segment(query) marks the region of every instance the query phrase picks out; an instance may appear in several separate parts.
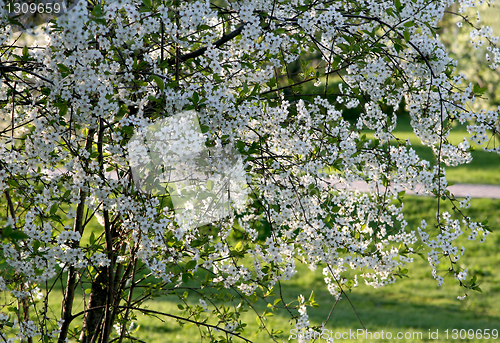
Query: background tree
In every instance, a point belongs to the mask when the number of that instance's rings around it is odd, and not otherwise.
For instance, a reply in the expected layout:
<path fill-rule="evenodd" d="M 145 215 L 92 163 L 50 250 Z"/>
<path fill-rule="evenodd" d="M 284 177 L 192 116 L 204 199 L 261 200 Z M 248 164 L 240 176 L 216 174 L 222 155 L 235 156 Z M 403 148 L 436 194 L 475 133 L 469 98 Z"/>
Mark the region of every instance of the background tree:
<path fill-rule="evenodd" d="M 480 90 L 472 85 L 462 86 L 453 61 L 436 36 L 436 28 L 450 2 L 427 1 L 356 1 L 274 0 L 217 2 L 162 0 L 79 2 L 69 13 L 52 20 L 46 28 L 47 40 L 24 47 L 10 40 L 14 19 L 4 15 L 0 26 L 2 82 L 0 92 L 2 121 L 6 123 L 0 133 L 0 185 L 3 195 L 0 289 L 5 295 L 0 320 L 1 340 L 102 342 L 136 340 L 131 323 L 137 313 L 175 318 L 180 322 L 198 325 L 201 338 L 215 342 L 249 339 L 240 313 L 253 309 L 259 298 L 290 314 L 299 333 L 310 330 L 306 306 L 316 305 L 312 299 L 286 303 L 280 295 L 281 282 L 294 277 L 297 262 L 322 268 L 328 290 L 336 300 L 358 281 L 344 277 L 347 268 L 357 271 L 367 284 L 378 287 L 394 282 L 416 254 L 426 254 L 439 285 L 447 274 L 455 277 L 464 289 L 477 289 L 476 280 L 456 264 L 462 253 L 453 241 L 465 232 L 471 239 L 486 238 L 489 228 L 461 213 L 468 201 L 458 202 L 446 189 L 445 167 L 470 161 L 469 140 L 481 143 L 497 130 L 497 111 L 473 110 L 470 105 Z M 187 110 L 197 111 L 200 131 L 189 131 L 189 140 L 201 139 L 211 158 L 224 149 L 237 151 L 244 159 L 244 174 L 234 175 L 247 181 L 248 203 L 231 200 L 232 183 L 226 188 L 229 214 L 202 226 L 192 224 L 201 219 L 190 202 L 176 208 L 172 193 L 145 192 L 133 173 L 134 164 L 143 161 L 126 150 L 135 135 L 174 134 L 175 126 L 162 131 L 149 131 L 157 124 Z M 424 193 L 436 195 L 438 227 L 407 227 L 399 200 L 405 190 L 414 190 L 421 185 Z M 408 142 L 393 135 L 399 106 L 404 100 L 416 135 L 435 152 L 436 162 L 421 160 Z M 177 296 L 183 315 L 153 311 L 142 305 L 146 300 L 159 295 Z M 447 140 L 453 122 L 472 121 L 469 138 L 456 146 Z M 492 44 L 491 57 L 495 65 L 500 59 L 495 37 L 487 30 L 476 30 L 477 38 Z M 361 194 L 345 187 L 357 179 L 370 183 L 371 193 Z M 53 308 L 55 285 L 61 285 L 64 293 L 60 312 Z M 455 220 L 439 206 L 446 199 L 464 218 Z M 265 326 L 265 313 L 257 313 L 263 329 L 274 339 L 278 333 Z M 315 84 L 314 94 L 301 94 L 301 86 Z M 289 64 L 299 63 L 302 73 L 291 75 Z M 198 306 L 185 301 L 191 293 L 200 297 Z M 354 121 L 344 118 L 351 108 L 359 114 Z M 366 139 L 365 130 L 373 130 L 375 139 Z M 309 63 L 310 56 L 322 56 L 314 63 Z M 174 154 L 183 155 L 179 145 Z M 74 306 L 83 301 L 83 310 Z"/>

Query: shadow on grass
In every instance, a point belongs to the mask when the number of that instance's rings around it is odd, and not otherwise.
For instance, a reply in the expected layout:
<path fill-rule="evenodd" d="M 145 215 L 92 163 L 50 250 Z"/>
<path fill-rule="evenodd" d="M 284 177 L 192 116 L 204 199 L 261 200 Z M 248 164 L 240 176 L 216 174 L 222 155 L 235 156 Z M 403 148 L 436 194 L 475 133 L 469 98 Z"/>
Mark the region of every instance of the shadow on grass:
<path fill-rule="evenodd" d="M 336 306 L 325 328 L 331 332 L 345 332 L 351 330 L 355 332 L 363 327 L 360 321 L 369 332 L 391 332 L 394 336 L 399 332 L 409 332 L 422 333 L 422 338 L 415 340 L 403 340 L 407 342 L 429 341 L 429 332 L 438 332 L 444 334 L 445 330 L 460 329 L 470 330 L 500 329 L 500 315 L 495 304 L 499 303 L 500 293 L 490 290 L 489 295 L 476 293 L 464 302 L 459 302 L 453 294 L 454 286 L 450 279 L 448 287 L 438 288 L 433 280 L 425 280 L 421 277 L 399 280 L 396 284 L 377 289 L 363 285 L 348 294 L 350 302 L 344 297 Z M 326 320 L 335 300 L 327 291 L 320 271 L 312 272 L 307 271 L 300 277 L 293 278 L 290 282 L 282 284 L 282 294 L 286 303 L 296 300 L 300 293 L 307 299 L 314 289 L 316 302 L 321 306 L 317 308 L 308 308 L 309 319 L 313 325 L 321 325 Z M 267 319 L 268 329 L 280 330 L 284 332 L 277 337 L 279 342 L 287 340 L 295 323 L 285 309 L 280 309 Z M 198 331 L 193 326 L 189 332 L 179 331 L 183 336 L 176 338 L 171 326 L 178 325 L 169 319 L 165 325 L 161 322 L 142 324 L 145 331 L 158 331 L 163 324 L 166 328 L 165 334 L 170 342 L 180 342 L 190 337 L 193 341 L 199 341 Z M 264 334 L 254 335 L 258 328 L 255 322 L 255 312 L 241 319 L 249 324 L 243 335 L 253 342 L 273 341 Z M 174 314 L 179 315 L 173 298 L 163 298 L 164 306 Z M 267 307 L 262 300 L 254 305 L 260 315 Z M 195 303 L 198 298 L 194 295 L 189 295 L 188 302 Z M 359 339 L 366 342 L 379 341 L 375 339 Z M 477 342 L 466 338 L 466 342 Z M 276 297 L 267 300 L 272 303 Z M 471 304 L 468 300 L 476 300 Z M 350 342 L 350 339 L 340 341 Z"/>
<path fill-rule="evenodd" d="M 410 299 L 397 299 L 387 294 L 361 292 L 349 294 L 349 297 L 364 326 L 369 330 L 379 331 L 386 328 L 417 329 L 421 331 L 436 330 L 443 331 L 447 329 L 459 328 L 472 329 L 499 328 L 500 316 L 496 315 L 488 315 L 481 311 L 464 311 L 460 305 L 434 305 Z M 358 329 L 361 325 L 348 300 L 342 300 L 336 307 L 327 326 L 332 328 L 339 327 Z M 310 316 L 313 321 L 321 323 L 325 320 L 324 313 L 309 311 Z"/>
<path fill-rule="evenodd" d="M 482 244 L 467 241 L 463 236 L 463 244 L 467 243 L 465 262 L 469 268 L 470 276 L 478 275 L 484 293 L 473 293 L 463 302 L 454 299 L 459 293 L 452 277 L 447 279 L 443 288 L 439 288 L 431 277 L 428 263 L 417 257 L 414 264 L 410 265 L 410 278 L 397 281 L 395 285 L 391 285 L 378 289 L 374 289 L 362 284 L 348 295 L 364 326 L 372 332 L 389 331 L 393 333 L 411 331 L 424 333 L 456 329 L 500 329 L 500 277 L 497 272 L 500 259 L 498 247 L 500 243 L 500 235 L 494 233 Z M 295 301 L 300 293 L 307 299 L 313 289 L 320 308 L 308 309 L 311 323 L 318 326 L 325 321 L 335 299 L 327 292 L 321 271 L 312 272 L 302 265 L 298 265 L 299 271 L 290 281 L 282 284 L 283 295 L 285 302 Z M 199 333 L 196 327 L 181 327 L 171 318 L 164 317 L 165 322 L 152 318 L 144 317 L 136 310 L 141 326 L 137 336 L 148 343 L 161 342 L 200 342 Z M 419 224 L 424 217 L 432 228 L 436 210 L 434 199 L 423 197 L 408 197 L 405 215 L 409 227 L 415 229 Z M 344 299 L 338 303 L 326 327 L 333 332 L 351 330 L 355 331 L 362 328 L 355 313 L 348 300 Z M 495 231 L 500 227 L 500 219 L 497 214 L 500 209 L 500 200 L 479 199 L 474 201 L 466 213 L 472 217 L 483 219 L 488 216 L 490 227 Z M 294 323 L 285 309 L 281 309 L 268 318 L 269 329 L 282 330 L 279 341 L 286 341 Z M 173 297 L 161 297 L 150 301 L 146 304 L 171 314 L 182 316 L 183 312 L 176 307 L 180 299 Z M 247 313 L 242 321 L 249 324 L 244 335 L 254 342 L 266 342 L 271 340 L 262 334 L 255 338 L 254 332 L 258 330 L 254 313 Z M 190 304 L 198 303 L 199 297 L 192 293 L 187 299 Z M 267 308 L 265 303 L 259 303 L 255 305 L 260 315 Z M 268 299 L 270 303 L 274 302 L 275 297 Z M 448 209 L 444 202 L 441 209 Z M 144 282 L 153 282 L 152 278 Z"/>

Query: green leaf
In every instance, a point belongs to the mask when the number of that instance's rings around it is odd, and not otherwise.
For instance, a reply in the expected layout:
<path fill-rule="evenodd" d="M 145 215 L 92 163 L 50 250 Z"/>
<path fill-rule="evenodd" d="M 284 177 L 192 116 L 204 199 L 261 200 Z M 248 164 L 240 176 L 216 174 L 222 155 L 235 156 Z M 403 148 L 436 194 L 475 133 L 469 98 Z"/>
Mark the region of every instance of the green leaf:
<path fill-rule="evenodd" d="M 135 64 L 135 68 L 133 65 L 133 69 L 138 70 L 143 70 L 147 68 L 148 68 L 149 64 L 149 63 L 145 61 L 142 61 L 137 64 Z M 144 84 L 147 85 L 147 83 Z"/>
<path fill-rule="evenodd" d="M 191 270 L 196 267 L 197 263 L 197 261 L 196 260 L 192 260 L 190 261 L 186 264 L 186 268 L 187 270 Z"/>
<path fill-rule="evenodd" d="M 20 27 L 23 27 L 23 23 L 22 25 L 15 17 L 10 17 L 10 15 L 7 19 L 9 23 Z"/>
<path fill-rule="evenodd" d="M 5 226 L 1 232 L 2 236 L 3 237 L 5 238 L 9 238 L 13 230 L 12 229 L 10 225 L 6 226 Z"/>
<path fill-rule="evenodd" d="M 410 35 L 407 31 L 403 31 L 403 34 L 405 38 L 405 40 L 409 42 L 410 40 Z"/>
<path fill-rule="evenodd" d="M 436 28 L 432 27 L 428 22 L 424 21 L 423 23 L 428 27 L 432 34 L 435 39 L 436 37 Z"/>
<path fill-rule="evenodd" d="M 164 69 L 170 66 L 170 64 L 168 60 L 165 60 L 161 62 L 159 66 L 160 69 Z"/>
<path fill-rule="evenodd" d="M 63 64 L 57 64 L 57 66 L 62 73 L 66 73 L 70 71 L 70 69 L 66 66 Z"/>
<path fill-rule="evenodd" d="M 155 97 L 151 95 L 149 95 L 148 98 L 149 101 L 160 103 L 162 102 L 162 100 Z"/>
<path fill-rule="evenodd" d="M 276 86 L 276 78 L 274 77 L 272 78 L 271 78 L 269 82 L 267 84 L 268 87 L 272 89 L 272 88 Z"/>
<path fill-rule="evenodd" d="M 155 82 L 159 88 L 159 89 L 163 91 L 165 87 L 165 86 L 164 82 L 162 78 L 156 75 L 152 75 L 152 77 Z"/>
<path fill-rule="evenodd" d="M 239 252 L 241 252 L 243 249 L 244 248 L 243 241 L 239 241 L 237 245 L 235 246 L 235 250 Z"/>
<path fill-rule="evenodd" d="M 397 10 L 399 12 L 401 11 L 402 7 L 400 0 L 395 0 L 394 3 Z"/>
<path fill-rule="evenodd" d="M 57 203 L 56 203 L 52 205 L 50 209 L 50 215 L 54 215 L 57 211 L 59 206 L 58 205 Z"/>
<path fill-rule="evenodd" d="M 205 125 L 201 124 L 203 125 L 200 125 L 201 132 L 203 133 L 207 133 L 209 131 L 209 127 Z"/>
<path fill-rule="evenodd" d="M 207 183 L 207 188 L 208 190 L 212 190 L 214 185 L 214 181 L 210 180 L 208 180 Z"/>
<path fill-rule="evenodd" d="M 253 88 L 251 93 L 250 96 L 252 96 L 257 95 L 260 91 L 261 87 L 260 84 L 256 84 Z"/>
<path fill-rule="evenodd" d="M 199 100 L 199 96 L 197 92 L 194 92 L 192 97 L 193 101 L 194 104 L 198 104 Z"/>
<path fill-rule="evenodd" d="M 91 16 L 94 18 L 98 18 L 102 17 L 102 9 L 101 4 L 97 3 L 99 4 L 95 5 L 91 13 Z"/>
<path fill-rule="evenodd" d="M 485 92 L 488 89 L 485 87 L 481 87 L 477 84 L 475 84 L 473 88 L 473 92 L 477 94 L 481 94 Z"/>
<path fill-rule="evenodd" d="M 16 231 L 18 230 L 14 231 L 10 234 L 10 238 L 13 240 L 22 240 L 28 238 L 28 235 L 21 231 Z"/>
<path fill-rule="evenodd" d="M 315 297 L 315 295 L 313 291 L 312 290 L 310 297 L 309 298 L 309 302 L 312 302 L 313 304 Z"/>

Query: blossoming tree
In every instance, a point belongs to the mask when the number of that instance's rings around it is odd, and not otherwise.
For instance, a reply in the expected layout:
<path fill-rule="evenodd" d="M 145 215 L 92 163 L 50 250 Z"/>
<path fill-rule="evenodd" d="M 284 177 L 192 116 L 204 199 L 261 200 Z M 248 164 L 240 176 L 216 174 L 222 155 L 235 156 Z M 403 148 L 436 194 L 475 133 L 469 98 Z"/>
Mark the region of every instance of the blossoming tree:
<path fill-rule="evenodd" d="M 486 226 L 466 216 L 467 200 L 459 202 L 446 189 L 445 167 L 466 163 L 471 159 L 469 142 L 483 143 L 497 131 L 498 111 L 471 110 L 480 88 L 465 83 L 436 35 L 436 27 L 452 1 L 409 0 L 373 1 L 345 0 L 248 0 L 235 1 L 124 0 L 78 2 L 64 14 L 49 20 L 41 41 L 22 47 L 18 39 L 20 22 L 5 10 L 7 2 L 1 2 L 0 167 L 1 211 L 0 290 L 4 295 L 0 310 L 0 341 L 61 342 L 73 339 L 83 342 L 132 341 L 135 334 L 128 326 L 136 313 L 170 317 L 199 326 L 201 337 L 211 342 L 250 341 L 239 316 L 260 298 L 290 315 L 300 333 L 315 329 L 309 324 L 305 300 L 287 304 L 279 295 L 281 282 L 294 277 L 297 262 L 323 268 L 326 286 L 335 299 L 359 280 L 344 278 L 346 270 L 355 270 L 367 284 L 378 287 L 395 282 L 416 254 L 426 254 L 434 277 L 440 285 L 448 274 L 467 290 L 478 287 L 456 263 L 464 251 L 453 241 L 462 234 L 483 240 L 489 234 Z M 177 137 L 172 127 L 154 131 L 155 138 L 169 134 L 208 150 L 200 159 L 211 165 L 215 151 L 232 150 L 242 166 L 227 173 L 245 184 L 241 198 L 231 193 L 231 182 L 220 189 L 224 196 L 224 215 L 195 223 L 192 201 L 174 202 L 174 189 L 149 193 L 133 174 L 142 154 L 129 151 L 134 135 L 146 135 L 153 125 L 187 111 L 197 114 L 190 131 Z M 404 191 L 418 189 L 436 197 L 438 227 L 408 227 L 398 200 Z M 409 112 L 414 133 L 435 152 L 436 161 L 422 160 L 407 141 L 393 135 L 400 105 Z M 181 314 L 155 312 L 142 305 L 154 295 L 178 296 Z M 472 28 L 474 41 L 490 45 L 491 68 L 495 69 L 500 61 L 497 39 L 488 28 Z M 447 139 L 454 122 L 467 123 L 470 136 L 456 146 Z M 190 165 L 182 146 L 159 144 L 155 149 L 172 151 Z M 63 285 L 62 309 L 53 309 L 54 285 Z M 455 221 L 439 204 L 449 200 L 463 218 Z M 370 193 L 355 192 L 346 186 L 360 180 L 369 183 Z M 459 15 L 476 3 L 462 0 L 457 2 Z M 274 338 L 276 333 L 265 325 L 262 313 L 257 313 L 264 329 Z M 302 94 L 301 87 L 314 84 L 314 94 Z M 356 120 L 345 120 L 345 111 L 357 111 Z M 438 262 L 449 264 L 447 273 L 438 272 Z M 293 64 L 302 66 L 299 75 L 291 72 Z M 374 139 L 365 137 L 363 131 L 373 130 Z M 207 178 L 204 191 L 212 191 L 211 181 Z M 75 310 L 74 303 L 84 301 L 83 309 Z M 197 296 L 196 304 L 187 301 L 186 296 Z"/>

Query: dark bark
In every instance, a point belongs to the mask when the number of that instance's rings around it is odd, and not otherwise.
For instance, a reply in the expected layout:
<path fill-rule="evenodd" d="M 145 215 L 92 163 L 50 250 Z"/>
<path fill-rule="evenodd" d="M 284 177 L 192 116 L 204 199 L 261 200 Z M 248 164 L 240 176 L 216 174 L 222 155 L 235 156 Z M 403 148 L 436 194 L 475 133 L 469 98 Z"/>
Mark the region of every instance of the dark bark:
<path fill-rule="evenodd" d="M 115 284 L 114 277 L 114 251 L 113 242 L 116 237 L 116 233 L 109 219 L 109 212 L 105 207 L 103 208 L 104 228 L 104 232 L 106 251 L 109 262 L 109 266 L 98 269 L 98 273 L 92 284 L 88 307 L 89 311 L 85 313 L 83 328 L 80 337 L 80 342 L 96 342 L 107 343 L 111 332 L 115 312 L 111 310 L 115 305 L 115 295 L 114 288 Z M 104 160 L 103 149 L 104 133 L 105 127 L 102 118 L 99 121 L 99 127 L 97 144 L 99 169 L 101 178 L 105 179 L 104 168 Z"/>
<path fill-rule="evenodd" d="M 75 294 L 75 290 L 77 282 L 78 274 L 74 267 L 69 267 L 67 286 L 64 295 L 62 306 L 62 314 L 61 316 L 64 321 L 61 327 L 61 330 L 58 337 L 58 343 L 65 343 L 68 333 L 70 324 L 73 318 L 72 314 L 72 310 Z M 80 188 L 80 201 L 77 207 L 76 215 L 74 223 L 74 231 L 80 233 L 82 236 L 84 229 L 84 211 L 87 194 Z M 89 130 L 86 140 L 85 150 L 89 151 L 91 150 L 93 138 L 96 130 Z M 87 166 L 88 168 L 88 161 Z"/>
<path fill-rule="evenodd" d="M 82 331 L 79 340 L 79 342 L 85 343 L 96 342 L 103 329 L 106 309 L 105 311 L 108 293 L 107 284 L 108 284 L 107 277 L 107 268 L 100 268 L 98 274 L 92 283 L 91 291 L 88 303 L 88 310 L 85 314 Z"/>
<path fill-rule="evenodd" d="M 202 55 L 207 51 L 207 47 L 201 47 L 195 51 L 177 56 L 168 60 L 169 65 L 174 65 L 179 62 L 184 62 L 190 59 L 195 58 Z M 246 24 L 242 24 L 237 28 L 233 31 L 225 35 L 215 42 L 214 45 L 217 49 L 218 48 L 227 42 L 231 40 L 240 34 Z"/>

